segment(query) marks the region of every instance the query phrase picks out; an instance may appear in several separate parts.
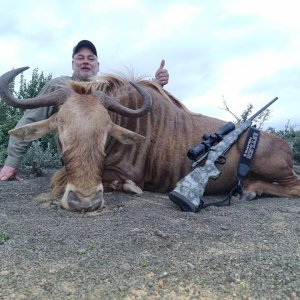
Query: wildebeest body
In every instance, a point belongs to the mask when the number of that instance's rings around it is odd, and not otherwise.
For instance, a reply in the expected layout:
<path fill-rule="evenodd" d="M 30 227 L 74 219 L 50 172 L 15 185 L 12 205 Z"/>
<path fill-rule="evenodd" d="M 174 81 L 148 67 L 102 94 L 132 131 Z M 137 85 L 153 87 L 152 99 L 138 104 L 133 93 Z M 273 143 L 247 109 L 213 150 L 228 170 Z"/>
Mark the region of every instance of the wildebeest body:
<path fill-rule="evenodd" d="M 58 112 L 47 120 L 23 126 L 9 132 L 18 138 L 31 140 L 49 132 L 56 132 L 61 145 L 65 166 L 55 174 L 52 180 L 52 198 L 63 194 L 61 202 L 62 208 L 80 211 L 94 210 L 103 204 L 103 189 L 131 192 L 139 192 L 144 189 L 159 192 L 167 192 L 173 189 L 177 181 L 191 171 L 191 162 L 186 155 L 188 149 L 201 141 L 203 134 L 216 132 L 225 122 L 215 118 L 189 112 L 180 101 L 152 81 L 140 81 L 134 85 L 127 80 L 114 76 L 107 76 L 100 81 L 85 83 L 72 82 L 69 87 L 62 90 Z M 293 169 L 293 152 L 285 141 L 266 132 L 262 132 L 250 172 L 245 181 L 243 198 L 251 199 L 264 193 L 277 196 L 288 197 L 300 196 L 300 183 Z M 237 165 L 246 134 L 245 132 L 226 154 L 226 164 L 217 166 L 222 172 L 218 180 L 210 180 L 207 189 L 207 194 L 217 194 L 229 192 L 235 182 Z M 3 81 L 10 82 L 4 74 L 0 79 L 0 89 L 8 103 L 21 103 L 10 94 L 8 87 Z M 47 106 L 47 98 L 51 99 L 51 106 L 59 92 L 37 100 Z M 15 70 L 9 73 L 9 80 L 21 71 Z M 150 106 L 149 98 L 152 98 L 152 106 L 149 112 Z M 35 106 L 34 99 L 30 99 L 30 103 Z"/>
<path fill-rule="evenodd" d="M 144 88 L 150 90 L 153 100 L 152 109 L 150 113 L 138 119 L 130 119 L 118 116 L 114 113 L 110 115 L 114 122 L 146 137 L 145 141 L 134 145 L 127 146 L 115 141 L 111 141 L 106 148 L 107 154 L 104 171 L 104 179 L 124 179 L 127 175 L 142 188 L 146 190 L 162 192 L 173 190 L 177 181 L 191 171 L 191 162 L 187 157 L 187 150 L 192 146 L 198 144 L 205 133 L 213 133 L 226 122 L 222 120 L 189 112 L 168 92 L 170 101 L 160 93 L 158 89 L 152 90 L 151 83 L 145 82 Z M 292 169 L 293 163 L 293 153 L 287 143 L 278 137 L 266 132 L 261 132 L 261 136 L 249 176 L 268 182 L 277 182 L 287 185 L 299 184 Z M 212 194 L 228 192 L 236 181 L 236 171 L 239 158 L 247 133 L 244 133 L 237 143 L 233 145 L 226 155 L 226 165 L 216 165 L 222 172 L 218 180 L 211 180 L 207 188 L 207 193 Z M 131 103 L 131 97 L 121 98 L 122 104 L 131 107 L 139 106 L 139 104 Z"/>

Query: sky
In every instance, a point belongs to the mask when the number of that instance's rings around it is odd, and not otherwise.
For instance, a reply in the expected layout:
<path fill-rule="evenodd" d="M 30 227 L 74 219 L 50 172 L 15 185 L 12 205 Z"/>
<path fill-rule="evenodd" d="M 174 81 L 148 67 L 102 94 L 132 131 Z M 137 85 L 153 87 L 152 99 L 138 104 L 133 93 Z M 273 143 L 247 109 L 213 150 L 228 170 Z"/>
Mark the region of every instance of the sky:
<path fill-rule="evenodd" d="M 184 103 L 189 110 L 228 121 L 234 121 L 232 115 L 222 109 L 224 99 L 231 111 L 240 116 L 249 103 L 254 106 L 253 113 L 275 97 L 280 98 L 270 107 L 271 115 L 264 128 L 272 127 L 278 130 L 284 129 L 287 124 L 300 130 L 300 34 L 299 1 L 295 0 L 169 0 L 88 0 L 82 1 L 72 0 L 29 0 L 23 1 L 9 0 L 0 0 L 0 58 L 0 74 L 22 66 L 30 66 L 24 77 L 29 76 L 34 68 L 56 77 L 71 74 L 72 49 L 81 39 L 87 39 L 96 44 L 102 73 L 126 72 L 129 68 L 137 76 L 153 77 L 163 58 L 166 62 L 165 66 L 170 75 L 169 83 L 164 88 Z"/>

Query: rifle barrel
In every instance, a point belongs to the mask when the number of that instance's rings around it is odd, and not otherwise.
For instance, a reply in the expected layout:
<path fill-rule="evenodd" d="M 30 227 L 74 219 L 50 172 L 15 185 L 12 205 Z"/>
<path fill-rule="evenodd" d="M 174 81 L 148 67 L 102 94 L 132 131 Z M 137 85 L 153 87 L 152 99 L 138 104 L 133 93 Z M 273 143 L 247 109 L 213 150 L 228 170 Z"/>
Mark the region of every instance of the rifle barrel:
<path fill-rule="evenodd" d="M 276 97 L 268 103 L 262 108 L 248 119 L 246 120 L 248 121 L 252 121 L 259 115 L 267 108 L 277 100 L 278 100 L 278 97 Z"/>

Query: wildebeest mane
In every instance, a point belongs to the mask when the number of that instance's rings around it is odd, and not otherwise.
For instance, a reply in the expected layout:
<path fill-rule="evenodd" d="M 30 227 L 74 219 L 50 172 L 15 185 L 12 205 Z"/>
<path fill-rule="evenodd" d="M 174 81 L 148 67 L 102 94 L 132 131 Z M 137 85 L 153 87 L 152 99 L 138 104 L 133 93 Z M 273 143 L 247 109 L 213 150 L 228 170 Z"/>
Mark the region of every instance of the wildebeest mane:
<path fill-rule="evenodd" d="M 129 86 L 129 81 L 132 81 L 136 83 L 154 90 L 160 94 L 162 99 L 169 102 L 179 108 L 192 115 L 199 115 L 190 111 L 189 111 L 183 103 L 166 90 L 162 88 L 159 84 L 154 81 L 150 80 L 146 80 L 141 77 L 135 77 L 131 76 L 132 78 L 128 78 L 124 75 L 121 76 L 117 75 L 112 75 L 109 74 L 98 77 L 95 81 L 86 82 L 72 81 L 68 84 L 71 89 L 80 94 L 89 94 L 95 91 L 99 90 L 109 95 L 115 90 L 125 86 Z"/>

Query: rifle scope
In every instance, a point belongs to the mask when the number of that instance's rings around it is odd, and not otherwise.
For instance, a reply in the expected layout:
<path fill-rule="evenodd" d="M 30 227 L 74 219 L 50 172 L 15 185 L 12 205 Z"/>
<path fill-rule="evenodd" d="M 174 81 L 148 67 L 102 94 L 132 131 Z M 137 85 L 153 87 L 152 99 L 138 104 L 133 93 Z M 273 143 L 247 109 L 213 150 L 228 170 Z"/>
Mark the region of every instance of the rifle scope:
<path fill-rule="evenodd" d="M 229 133 L 236 128 L 233 122 L 227 122 L 221 127 L 220 127 L 216 133 L 209 135 L 208 134 L 204 134 L 202 138 L 203 142 L 193 147 L 188 150 L 187 155 L 189 159 L 195 161 L 197 160 L 209 150 L 216 142 L 220 142 L 223 138 L 223 136 Z"/>

